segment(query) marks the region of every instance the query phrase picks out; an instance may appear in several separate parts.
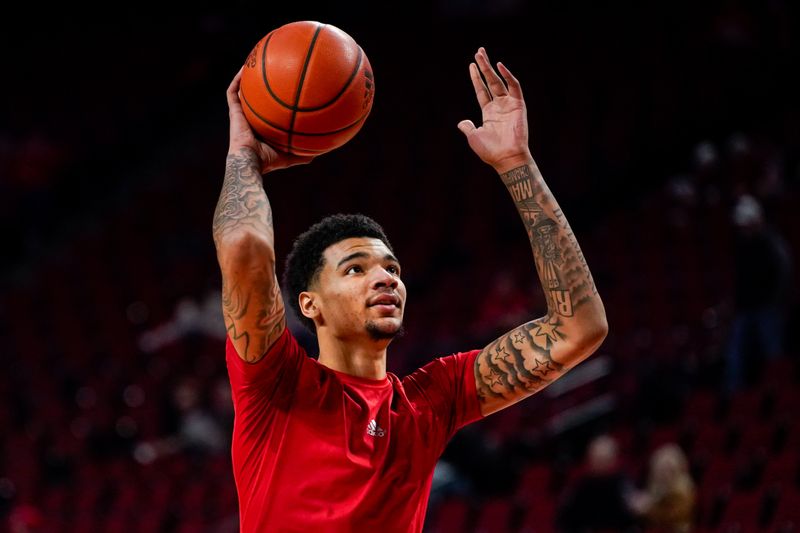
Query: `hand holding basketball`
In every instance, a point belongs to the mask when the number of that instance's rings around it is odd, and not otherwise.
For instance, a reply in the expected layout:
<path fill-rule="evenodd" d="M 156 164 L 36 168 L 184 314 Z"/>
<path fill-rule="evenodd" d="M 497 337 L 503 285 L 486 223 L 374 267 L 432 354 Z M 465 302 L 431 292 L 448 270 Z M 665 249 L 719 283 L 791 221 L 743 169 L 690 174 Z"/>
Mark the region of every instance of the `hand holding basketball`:
<path fill-rule="evenodd" d="M 340 147 L 353 138 L 363 125 L 371 110 L 375 85 L 371 66 L 365 53 L 352 37 L 334 26 L 312 21 L 300 21 L 284 25 L 270 32 L 257 43 L 247 58 L 243 69 L 239 94 L 244 115 L 259 139 L 278 150 L 301 156 L 316 156 Z"/>
<path fill-rule="evenodd" d="M 229 153 L 234 153 L 243 148 L 248 148 L 254 151 L 261 161 L 261 173 L 263 174 L 273 170 L 310 162 L 314 158 L 310 156 L 299 156 L 277 151 L 267 144 L 257 140 L 243 112 L 239 96 L 239 90 L 242 73 L 241 69 L 233 79 L 227 91 L 227 98 L 229 109 L 230 130 Z"/>

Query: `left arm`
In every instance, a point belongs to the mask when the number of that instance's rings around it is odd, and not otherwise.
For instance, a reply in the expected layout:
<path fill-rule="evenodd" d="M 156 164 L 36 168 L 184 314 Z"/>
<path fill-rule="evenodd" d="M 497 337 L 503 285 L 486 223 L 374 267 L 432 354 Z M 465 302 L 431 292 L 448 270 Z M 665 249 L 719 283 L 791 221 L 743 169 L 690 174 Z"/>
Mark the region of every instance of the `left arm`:
<path fill-rule="evenodd" d="M 513 199 L 527 232 L 547 304 L 547 315 L 521 325 L 498 338 L 482 350 L 477 357 L 474 370 L 482 415 L 487 415 L 511 405 L 540 390 L 593 353 L 604 339 L 608 328 L 604 309 L 587 264 L 571 228 L 544 180 L 529 151 L 526 110 L 519 82 L 501 63 L 497 67 L 507 82 L 507 86 L 491 66 L 484 50 L 480 49 L 476 55 L 476 64 L 470 64 L 470 73 L 483 116 L 483 124 L 478 129 L 469 121 L 461 121 L 459 127 L 478 156 L 498 172 Z M 485 85 L 480 73 L 486 78 Z"/>

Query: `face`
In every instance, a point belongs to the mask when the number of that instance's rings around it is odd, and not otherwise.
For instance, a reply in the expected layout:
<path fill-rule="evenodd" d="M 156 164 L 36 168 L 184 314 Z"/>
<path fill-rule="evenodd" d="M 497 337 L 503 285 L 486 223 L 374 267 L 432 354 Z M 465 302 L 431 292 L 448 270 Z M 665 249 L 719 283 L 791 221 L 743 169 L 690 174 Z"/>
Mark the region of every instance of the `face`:
<path fill-rule="evenodd" d="M 322 325 L 337 338 L 346 339 L 367 335 L 373 340 L 390 340 L 401 331 L 403 314 L 406 300 L 406 289 L 400 277 L 400 263 L 381 240 L 372 238 L 349 238 L 329 246 L 324 252 L 324 266 L 310 290 L 300 294 L 300 306 L 304 315 L 315 320 L 319 329 Z"/>

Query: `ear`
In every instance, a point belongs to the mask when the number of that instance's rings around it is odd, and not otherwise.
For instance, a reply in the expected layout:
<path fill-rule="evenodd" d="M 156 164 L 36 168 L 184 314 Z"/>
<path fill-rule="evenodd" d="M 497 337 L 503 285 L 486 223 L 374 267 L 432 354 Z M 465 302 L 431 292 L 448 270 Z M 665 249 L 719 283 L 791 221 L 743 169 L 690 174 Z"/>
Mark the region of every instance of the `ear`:
<path fill-rule="evenodd" d="M 305 291 L 299 294 L 298 298 L 300 311 L 304 316 L 313 320 L 320 316 L 320 309 L 318 305 L 318 296 L 315 292 Z"/>

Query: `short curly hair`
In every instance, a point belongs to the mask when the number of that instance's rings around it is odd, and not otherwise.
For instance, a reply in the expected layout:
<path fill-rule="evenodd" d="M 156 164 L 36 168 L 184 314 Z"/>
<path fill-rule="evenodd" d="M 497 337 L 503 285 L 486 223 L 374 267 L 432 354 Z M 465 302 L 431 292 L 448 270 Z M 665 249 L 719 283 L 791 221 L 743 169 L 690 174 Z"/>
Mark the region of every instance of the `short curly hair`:
<path fill-rule="evenodd" d="M 316 336 L 316 328 L 313 320 L 303 315 L 299 307 L 299 294 L 309 288 L 318 277 L 324 265 L 324 251 L 333 244 L 349 238 L 375 238 L 381 240 L 393 254 L 394 251 L 383 229 L 376 221 L 362 214 L 334 214 L 322 219 L 296 238 L 287 259 L 283 277 L 284 286 L 288 289 L 290 305 L 303 325 Z"/>

